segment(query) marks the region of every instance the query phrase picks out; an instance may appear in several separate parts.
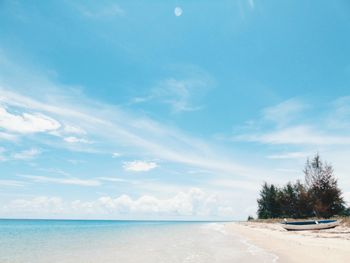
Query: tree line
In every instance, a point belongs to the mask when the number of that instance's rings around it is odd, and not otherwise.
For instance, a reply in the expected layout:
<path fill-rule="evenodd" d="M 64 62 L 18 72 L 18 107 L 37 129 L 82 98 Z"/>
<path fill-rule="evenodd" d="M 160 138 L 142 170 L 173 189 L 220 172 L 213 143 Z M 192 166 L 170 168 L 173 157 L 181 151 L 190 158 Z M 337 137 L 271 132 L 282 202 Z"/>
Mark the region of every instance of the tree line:
<path fill-rule="evenodd" d="M 308 159 L 304 167 L 305 182 L 297 181 L 293 183 L 290 182 L 281 187 L 272 184 L 264 183 L 261 190 L 258 200 L 258 218 L 264 219 L 271 218 L 298 218 L 319 217 L 328 218 L 337 215 L 349 215 L 350 208 L 346 208 L 346 204 L 342 196 L 342 192 L 338 186 L 333 170 L 332 166 L 323 162 L 317 153 L 311 160 Z"/>

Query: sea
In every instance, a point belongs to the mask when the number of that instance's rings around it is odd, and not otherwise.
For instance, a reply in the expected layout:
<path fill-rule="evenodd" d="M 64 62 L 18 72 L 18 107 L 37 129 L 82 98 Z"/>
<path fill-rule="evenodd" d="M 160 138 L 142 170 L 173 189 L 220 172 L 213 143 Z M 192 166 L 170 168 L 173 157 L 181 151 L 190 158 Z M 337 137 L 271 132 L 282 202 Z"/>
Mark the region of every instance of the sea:
<path fill-rule="evenodd" d="M 257 262 L 278 262 L 277 257 L 250 243 L 243 237 L 226 230 L 224 222 L 135 221 L 78 220 L 7 220 L 0 220 L 0 263 L 7 263 L 176 263 L 189 263 L 206 262 L 210 263 Z"/>

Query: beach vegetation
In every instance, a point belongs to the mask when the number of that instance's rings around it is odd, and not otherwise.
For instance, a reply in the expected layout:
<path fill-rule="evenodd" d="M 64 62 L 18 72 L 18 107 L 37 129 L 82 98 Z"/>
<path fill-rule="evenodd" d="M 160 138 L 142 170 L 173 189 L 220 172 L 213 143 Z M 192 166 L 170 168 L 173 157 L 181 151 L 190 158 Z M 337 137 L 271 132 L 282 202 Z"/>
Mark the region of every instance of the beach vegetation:
<path fill-rule="evenodd" d="M 254 216 L 253 218 L 250 214 L 247 219 L 247 221 L 253 221 L 254 220 Z"/>
<path fill-rule="evenodd" d="M 279 196 L 280 198 L 280 192 L 279 188 L 272 184 L 268 184 L 265 182 L 262 187 L 262 189 L 260 192 L 260 197 L 258 200 L 258 217 L 263 219 L 280 217 L 281 210 L 280 207 L 281 206 Z"/>
<path fill-rule="evenodd" d="M 333 167 L 329 164 L 321 160 L 318 153 L 311 160 L 307 159 L 304 170 L 305 183 L 298 181 L 294 183 L 288 182 L 285 186 L 281 187 L 271 184 L 265 182 L 262 186 L 258 200 L 258 219 L 277 218 L 301 218 L 318 217 L 329 218 L 336 215 L 346 215 L 347 211 L 341 190 L 338 186 L 334 173 Z"/>

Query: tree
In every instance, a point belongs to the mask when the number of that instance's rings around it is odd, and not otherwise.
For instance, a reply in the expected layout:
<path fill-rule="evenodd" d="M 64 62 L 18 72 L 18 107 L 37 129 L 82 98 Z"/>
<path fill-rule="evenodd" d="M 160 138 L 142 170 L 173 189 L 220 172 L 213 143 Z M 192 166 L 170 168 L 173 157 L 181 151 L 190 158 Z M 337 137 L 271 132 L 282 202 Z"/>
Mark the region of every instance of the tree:
<path fill-rule="evenodd" d="M 290 183 L 290 182 L 280 190 L 279 195 L 278 201 L 279 201 L 281 209 L 281 216 L 284 217 L 289 217 L 296 218 L 298 213 L 297 208 L 298 199 L 297 192 L 295 186 Z"/>
<path fill-rule="evenodd" d="M 289 218 L 304 218 L 312 216 L 312 208 L 310 200 L 308 193 L 303 184 L 299 180 L 293 184 L 290 182 L 285 185 L 279 192 L 279 196 L 278 201 L 281 208 L 281 212 L 280 217 Z"/>
<path fill-rule="evenodd" d="M 254 220 L 254 217 L 253 217 L 249 215 L 247 219 L 247 221 L 251 221 Z"/>
<path fill-rule="evenodd" d="M 314 212 L 316 216 L 328 218 L 334 215 L 341 214 L 345 211 L 345 203 L 342 197 L 341 191 L 338 187 L 337 182 L 333 174 L 333 170 L 332 166 L 326 163 L 323 163 L 319 155 L 317 153 L 311 161 L 308 159 L 305 166 L 304 172 L 306 185 L 309 197 L 311 201 Z"/>
<path fill-rule="evenodd" d="M 297 197 L 296 209 L 297 213 L 296 214 L 296 218 L 303 218 L 312 217 L 313 215 L 312 203 L 309 196 L 308 192 L 305 186 L 298 180 L 294 186 L 294 187 Z"/>
<path fill-rule="evenodd" d="M 263 219 L 270 218 L 276 218 L 280 216 L 281 208 L 278 198 L 279 198 L 279 193 L 278 195 L 279 190 L 278 187 L 274 186 L 273 184 L 269 185 L 265 182 L 260 193 L 260 197 L 257 201 L 258 203 L 258 217 Z"/>
<path fill-rule="evenodd" d="M 350 213 L 349 208 L 345 209 L 345 203 L 342 197 L 342 192 L 338 187 L 332 166 L 323 162 L 317 153 L 312 160 L 308 159 L 305 165 L 304 173 L 305 175 L 305 185 L 298 181 L 294 184 L 289 182 L 284 187 L 280 188 L 272 184 L 270 185 L 265 182 L 262 187 L 258 201 L 258 218 L 264 219 L 269 218 L 288 217 L 292 218 L 323 217 L 328 218 L 335 215 L 345 215 Z"/>
<path fill-rule="evenodd" d="M 345 216 L 350 216 L 350 207 L 349 207 L 345 209 L 342 215 Z"/>

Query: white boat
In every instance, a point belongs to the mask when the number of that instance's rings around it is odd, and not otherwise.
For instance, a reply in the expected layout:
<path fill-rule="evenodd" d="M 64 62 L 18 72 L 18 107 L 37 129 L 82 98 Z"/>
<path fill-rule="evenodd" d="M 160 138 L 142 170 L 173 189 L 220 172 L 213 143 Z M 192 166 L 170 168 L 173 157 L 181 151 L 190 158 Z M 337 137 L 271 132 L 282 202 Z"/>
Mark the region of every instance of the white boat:
<path fill-rule="evenodd" d="M 336 220 L 308 220 L 310 221 L 306 221 L 288 222 L 286 221 L 282 223 L 282 227 L 289 231 L 293 231 L 312 230 L 319 230 L 333 228 L 339 225 L 339 222 Z"/>

